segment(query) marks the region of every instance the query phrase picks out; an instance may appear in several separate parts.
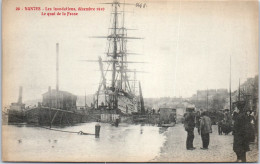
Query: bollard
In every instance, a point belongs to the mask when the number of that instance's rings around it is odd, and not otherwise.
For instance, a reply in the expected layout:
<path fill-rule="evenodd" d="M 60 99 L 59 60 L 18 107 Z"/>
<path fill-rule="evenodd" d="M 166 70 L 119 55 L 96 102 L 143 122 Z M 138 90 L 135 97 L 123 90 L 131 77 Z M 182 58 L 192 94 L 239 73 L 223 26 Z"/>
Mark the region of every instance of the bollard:
<path fill-rule="evenodd" d="M 100 130 L 101 126 L 98 124 L 96 124 L 95 127 L 95 138 L 99 138 Z"/>
<path fill-rule="evenodd" d="M 118 127 L 119 123 L 119 119 L 117 118 L 115 121 L 115 126 Z"/>

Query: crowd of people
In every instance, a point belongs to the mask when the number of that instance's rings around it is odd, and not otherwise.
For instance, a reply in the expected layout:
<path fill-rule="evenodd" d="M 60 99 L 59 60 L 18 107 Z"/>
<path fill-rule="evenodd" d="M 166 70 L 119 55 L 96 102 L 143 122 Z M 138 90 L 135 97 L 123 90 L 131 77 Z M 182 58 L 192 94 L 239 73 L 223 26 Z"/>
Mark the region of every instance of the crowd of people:
<path fill-rule="evenodd" d="M 218 122 L 217 121 L 218 127 L 218 134 L 221 135 L 224 133 L 226 135 L 228 135 L 232 130 L 232 125 L 233 125 L 232 121 L 232 117 L 229 110 L 227 109 L 226 108 L 223 112 L 219 113 Z"/>
<path fill-rule="evenodd" d="M 229 109 L 223 110 L 223 117 L 220 118 L 217 123 L 218 125 L 218 134 L 220 135 L 224 134 L 227 135 L 232 132 L 233 137 L 234 135 L 233 145 L 233 149 L 236 154 L 237 158 L 237 162 L 246 162 L 246 152 L 250 150 L 249 148 L 249 144 L 255 141 L 255 136 L 257 133 L 256 120 L 254 112 L 247 110 L 245 102 L 240 102 L 236 104 L 235 109 L 231 115 Z M 197 128 L 198 133 L 201 137 L 202 141 L 202 145 L 201 149 L 207 150 L 210 142 L 210 133 L 212 133 L 212 124 L 211 119 L 207 111 L 201 112 L 199 111 L 195 113 L 194 108 L 189 108 L 191 109 L 187 109 L 184 115 L 184 127 L 187 132 L 186 149 L 191 150 L 197 149 L 193 146 L 194 134 L 194 129 Z"/>

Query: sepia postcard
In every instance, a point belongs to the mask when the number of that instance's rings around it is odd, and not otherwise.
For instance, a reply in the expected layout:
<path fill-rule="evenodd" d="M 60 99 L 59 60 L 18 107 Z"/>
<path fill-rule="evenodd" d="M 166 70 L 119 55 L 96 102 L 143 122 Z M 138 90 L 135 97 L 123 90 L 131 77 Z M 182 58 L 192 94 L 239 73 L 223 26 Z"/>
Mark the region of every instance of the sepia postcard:
<path fill-rule="evenodd" d="M 2 161 L 9 162 L 258 162 L 259 156 L 259 127 L 258 71 L 259 35 L 259 2 L 255 0 L 111 0 L 3 0 L 2 5 Z"/>

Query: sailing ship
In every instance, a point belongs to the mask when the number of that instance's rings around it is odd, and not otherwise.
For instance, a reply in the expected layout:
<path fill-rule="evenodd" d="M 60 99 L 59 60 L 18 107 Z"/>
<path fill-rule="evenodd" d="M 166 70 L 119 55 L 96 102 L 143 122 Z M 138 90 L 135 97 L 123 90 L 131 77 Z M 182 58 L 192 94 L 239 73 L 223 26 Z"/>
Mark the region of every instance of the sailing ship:
<path fill-rule="evenodd" d="M 19 99 L 18 103 L 14 103 L 8 113 L 9 119 L 8 123 L 17 123 L 17 122 L 40 125 L 58 126 L 71 125 L 91 121 L 96 121 L 100 120 L 104 122 L 112 122 L 118 125 L 118 120 L 123 121 L 131 121 L 132 115 L 144 114 L 145 113 L 141 87 L 141 83 L 139 81 L 139 95 L 137 95 L 136 86 L 137 81 L 136 78 L 136 73 L 142 71 L 132 70 L 128 68 L 128 64 L 135 63 L 144 63 L 137 61 L 128 61 L 127 59 L 128 55 L 133 54 L 127 51 L 127 39 L 142 39 L 137 37 L 129 37 L 127 34 L 128 29 L 124 27 L 124 12 L 125 5 L 133 5 L 135 4 L 122 3 L 115 1 L 111 3 L 103 3 L 111 5 L 113 9 L 112 14 L 113 19 L 111 27 L 109 29 L 110 32 L 108 36 L 95 38 L 104 38 L 108 39 L 108 47 L 106 54 L 106 60 L 103 60 L 100 56 L 98 61 L 102 77 L 101 82 L 96 93 L 95 92 L 93 104 L 94 110 L 89 110 L 86 106 L 82 110 L 78 110 L 76 104 L 77 96 L 65 91 L 61 91 L 59 88 L 59 43 L 56 44 L 56 89 L 52 89 L 49 87 L 48 91 L 42 95 L 43 97 L 42 102 L 36 106 L 28 108 L 25 108 L 25 104 Z M 134 73 L 134 79 L 131 79 L 130 73 Z M 122 7 L 123 11 L 119 11 Z M 105 65 L 107 69 L 103 69 Z M 120 14 L 122 17 L 118 18 Z M 13 108 L 20 108 L 13 110 Z"/>
<path fill-rule="evenodd" d="M 112 6 L 112 18 L 111 27 L 109 27 L 109 34 L 106 36 L 98 36 L 92 38 L 106 38 L 108 41 L 108 47 L 104 61 L 100 56 L 98 60 L 101 76 L 101 82 L 98 87 L 98 89 L 94 96 L 93 105 L 95 109 L 100 111 L 101 117 L 101 121 L 106 122 L 113 122 L 120 117 L 121 121 L 131 115 L 145 112 L 144 108 L 144 104 L 142 94 L 141 85 L 139 81 L 139 95 L 137 95 L 136 88 L 136 73 L 140 71 L 129 69 L 129 64 L 138 63 L 145 63 L 138 61 L 128 61 L 128 55 L 134 54 L 127 51 L 127 40 L 131 39 L 143 39 L 136 37 L 129 37 L 127 33 L 128 30 L 134 30 L 125 28 L 125 14 L 124 10 L 126 5 L 133 5 L 135 4 L 123 3 L 115 1 L 111 3 L 104 3 Z M 131 72 L 134 79 L 131 79 Z M 93 60 L 86 60 L 91 62 Z"/>

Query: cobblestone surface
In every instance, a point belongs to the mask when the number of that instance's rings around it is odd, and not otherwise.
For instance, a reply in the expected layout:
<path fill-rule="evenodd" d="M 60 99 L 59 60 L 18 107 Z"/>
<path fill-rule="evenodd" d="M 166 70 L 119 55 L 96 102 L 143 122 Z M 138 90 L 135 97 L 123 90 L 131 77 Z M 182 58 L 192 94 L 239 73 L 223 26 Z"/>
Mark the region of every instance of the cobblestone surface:
<path fill-rule="evenodd" d="M 186 150 L 186 139 L 187 135 L 184 129 L 183 124 L 178 124 L 174 127 L 169 127 L 164 133 L 166 136 L 166 140 L 161 150 L 161 154 L 152 161 L 156 162 L 160 161 L 165 162 L 236 162 L 236 155 L 233 151 L 233 134 L 225 135 L 218 135 L 217 130 L 217 126 L 213 124 L 213 133 L 210 134 L 210 142 L 208 150 L 201 150 L 202 144 L 201 136 L 198 133 L 196 128 L 194 132 L 195 133 L 194 144 L 195 150 Z M 258 151 L 257 144 L 253 142 L 250 146 L 251 151 L 247 152 L 247 162 L 258 162 Z M 160 130 L 163 131 L 163 129 Z"/>

